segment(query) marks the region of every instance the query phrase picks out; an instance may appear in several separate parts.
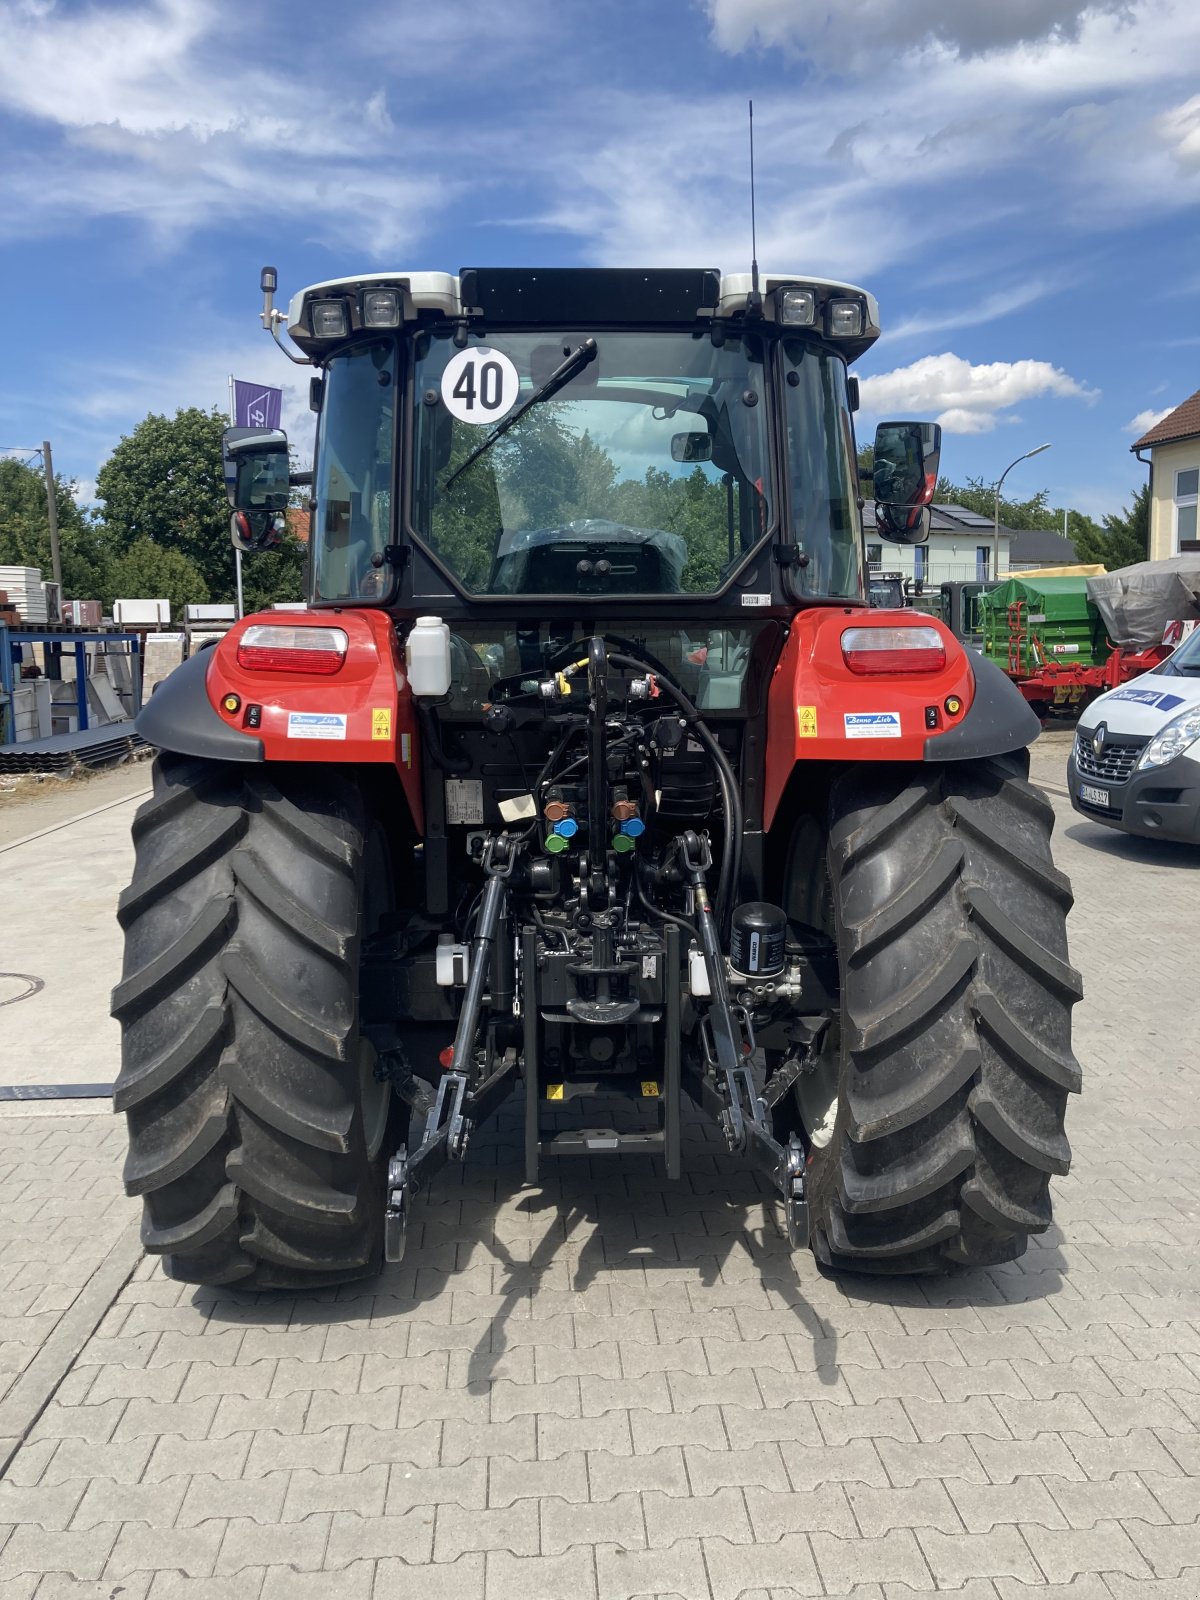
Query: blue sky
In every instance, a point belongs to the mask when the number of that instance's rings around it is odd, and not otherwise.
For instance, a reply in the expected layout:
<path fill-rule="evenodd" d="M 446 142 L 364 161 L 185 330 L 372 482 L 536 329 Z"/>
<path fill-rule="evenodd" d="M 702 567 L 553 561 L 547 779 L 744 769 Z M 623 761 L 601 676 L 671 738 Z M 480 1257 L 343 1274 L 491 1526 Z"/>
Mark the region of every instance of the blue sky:
<path fill-rule="evenodd" d="M 56 466 L 88 490 L 111 447 L 150 410 L 226 403 L 226 374 L 285 386 L 285 423 L 303 456 L 312 444 L 306 372 L 285 362 L 257 324 L 259 266 L 277 264 L 282 298 L 318 279 L 373 269 L 448 269 L 481 264 L 748 266 L 746 98 L 755 98 L 760 263 L 771 270 L 841 277 L 870 287 L 880 300 L 884 337 L 862 362 L 865 438 L 877 412 L 941 418 L 944 472 L 993 481 L 1014 456 L 1049 439 L 1053 450 L 1014 471 L 1005 488 L 1016 496 L 1046 486 L 1053 501 L 1097 514 L 1121 508 L 1145 477 L 1128 448 L 1137 432 L 1199 388 L 1200 5 L 1160 0 L 764 0 L 402 0 L 345 7 L 196 0 L 84 5 L 71 0 L 0 0 L 0 301 L 7 313 L 0 369 L 0 447 L 53 440 Z"/>

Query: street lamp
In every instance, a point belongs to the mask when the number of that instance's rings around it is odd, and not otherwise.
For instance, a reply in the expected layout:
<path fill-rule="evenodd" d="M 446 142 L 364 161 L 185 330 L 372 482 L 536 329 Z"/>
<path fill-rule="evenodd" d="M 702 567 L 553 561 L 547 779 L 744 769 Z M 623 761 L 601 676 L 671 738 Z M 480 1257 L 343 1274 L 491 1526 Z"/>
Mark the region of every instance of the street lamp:
<path fill-rule="evenodd" d="M 999 580 L 999 512 L 1000 490 L 1007 475 L 1020 462 L 1050 449 L 1052 445 L 1048 442 L 1040 445 L 1018 457 L 1007 467 L 995 486 L 994 522 L 993 537 L 993 578 Z"/>

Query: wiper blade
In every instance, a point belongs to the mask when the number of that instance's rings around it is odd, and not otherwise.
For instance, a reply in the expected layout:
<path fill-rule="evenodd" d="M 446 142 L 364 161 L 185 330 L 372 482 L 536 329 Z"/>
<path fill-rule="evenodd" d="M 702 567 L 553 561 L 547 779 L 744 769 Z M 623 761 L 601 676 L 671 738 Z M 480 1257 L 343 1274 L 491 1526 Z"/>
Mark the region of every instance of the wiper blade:
<path fill-rule="evenodd" d="M 486 438 L 447 478 L 442 486 L 443 493 L 464 472 L 487 451 L 534 406 L 551 397 L 595 359 L 599 349 L 594 338 L 587 338 L 575 351 L 571 352 L 528 399 L 499 423 Z"/>

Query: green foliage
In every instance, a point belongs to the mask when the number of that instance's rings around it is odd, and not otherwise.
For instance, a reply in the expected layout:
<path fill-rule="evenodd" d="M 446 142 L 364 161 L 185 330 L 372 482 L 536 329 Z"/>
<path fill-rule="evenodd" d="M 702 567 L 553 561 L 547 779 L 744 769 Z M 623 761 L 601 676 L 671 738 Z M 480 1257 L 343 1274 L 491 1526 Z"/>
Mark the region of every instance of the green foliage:
<path fill-rule="evenodd" d="M 52 577 L 48 512 L 44 474 L 40 469 L 11 459 L 0 461 L 0 564 L 41 568 L 44 580 Z M 56 476 L 55 483 L 60 552 L 65 596 L 72 598 L 103 598 L 107 554 L 102 531 L 72 499 L 72 485 Z"/>
<path fill-rule="evenodd" d="M 107 579 L 108 601 L 118 598 L 167 598 L 170 602 L 172 619 L 182 621 L 186 604 L 203 603 L 209 599 L 209 591 L 198 569 L 190 559 L 177 550 L 166 549 L 147 538 L 139 538 L 110 562 Z"/>
<path fill-rule="evenodd" d="M 226 419 L 220 411 L 194 408 L 179 409 L 173 418 L 151 413 L 119 443 L 100 472 L 97 484 L 105 531 L 117 558 L 147 544 L 172 560 L 167 570 L 179 592 L 202 590 L 211 601 L 228 603 L 235 598 L 235 562 L 229 535 L 230 512 L 224 485 L 221 446 Z M 280 551 L 244 557 L 244 588 L 247 611 L 278 601 L 303 599 L 304 546 L 289 537 Z M 136 571 L 149 572 L 148 559 L 143 550 Z M 162 586 L 150 594 L 168 593 Z"/>
<path fill-rule="evenodd" d="M 229 513 L 222 474 L 221 439 L 225 421 L 220 412 L 192 408 L 178 410 L 173 418 L 151 413 L 127 436 L 123 437 L 99 473 L 96 492 L 103 505 L 103 522 L 116 550 L 123 551 L 143 539 L 185 558 L 196 568 L 210 594 L 223 597 L 230 589 L 233 567 L 228 531 Z"/>
<path fill-rule="evenodd" d="M 1108 514 L 1103 519 L 1103 527 L 1099 528 L 1087 518 L 1088 527 L 1080 532 L 1072 531 L 1077 555 L 1081 561 L 1103 563 L 1110 572 L 1148 558 L 1150 522 L 1150 486 L 1147 482 L 1135 495 L 1132 504 L 1120 514 Z"/>
<path fill-rule="evenodd" d="M 1049 491 L 1042 489 L 1024 500 L 1015 500 L 1002 495 L 999 506 L 1000 520 L 1002 526 L 1022 530 L 1062 531 L 1062 510 L 1049 507 Z M 995 505 L 994 484 L 988 484 L 978 477 L 968 478 L 966 485 L 957 485 L 943 477 L 938 480 L 934 503 L 956 504 L 990 518 L 994 515 Z"/>

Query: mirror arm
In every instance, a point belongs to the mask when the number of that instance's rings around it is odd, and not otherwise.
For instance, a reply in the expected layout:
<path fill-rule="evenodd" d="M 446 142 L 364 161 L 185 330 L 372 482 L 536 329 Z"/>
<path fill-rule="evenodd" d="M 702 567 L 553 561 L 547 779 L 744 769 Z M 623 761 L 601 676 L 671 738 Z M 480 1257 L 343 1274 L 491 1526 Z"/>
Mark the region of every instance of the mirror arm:
<path fill-rule="evenodd" d="M 282 312 L 275 310 L 270 313 L 269 330 L 277 345 L 284 355 L 295 364 L 312 366 L 316 363 L 310 358 L 294 354 L 282 341 L 280 336 L 279 325 L 286 320 Z"/>

